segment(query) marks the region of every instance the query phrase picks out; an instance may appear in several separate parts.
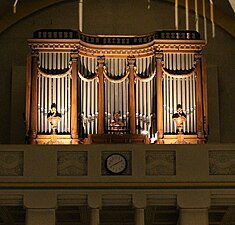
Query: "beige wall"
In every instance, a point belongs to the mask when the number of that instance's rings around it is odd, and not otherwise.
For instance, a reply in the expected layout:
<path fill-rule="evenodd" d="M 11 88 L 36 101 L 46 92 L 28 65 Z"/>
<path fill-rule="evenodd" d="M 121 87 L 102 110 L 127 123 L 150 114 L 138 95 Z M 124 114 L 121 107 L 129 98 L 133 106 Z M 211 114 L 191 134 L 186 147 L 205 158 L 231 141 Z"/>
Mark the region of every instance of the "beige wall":
<path fill-rule="evenodd" d="M 23 122 L 22 115 L 23 112 L 22 107 L 16 108 L 11 107 L 12 103 L 16 102 L 20 105 L 24 104 L 24 100 L 23 95 L 19 95 L 14 93 L 23 93 L 25 88 L 22 82 L 12 85 L 16 77 L 14 71 L 20 71 L 23 80 L 23 69 L 17 70 L 13 69 L 26 66 L 26 57 L 29 51 L 27 44 L 27 39 L 31 37 L 33 32 L 38 29 L 45 28 L 66 28 L 77 29 L 77 2 L 72 2 L 63 3 L 44 9 L 20 21 L 16 24 L 0 34 L 0 41 L 1 45 L 0 52 L 0 66 L 1 70 L 0 79 L 0 105 L 1 109 L 0 114 L 0 143 L 24 143 L 22 126 Z M 218 27 L 216 27 L 216 37 L 213 39 L 210 34 L 211 29 L 209 24 L 208 29 L 209 33 L 208 38 L 208 44 L 204 51 L 207 59 L 208 71 L 208 77 L 213 77 L 212 79 L 208 81 L 209 97 L 209 107 L 210 127 L 214 129 L 211 133 L 211 143 L 228 143 L 235 142 L 235 133 L 233 117 L 235 110 L 234 102 L 235 96 L 234 90 L 235 86 L 234 74 L 235 70 L 234 62 L 235 46 L 234 38 Z M 119 34 L 135 34 L 146 33 L 160 29 L 174 29 L 174 7 L 170 4 L 157 1 L 151 1 L 151 8 L 147 10 L 147 1 L 139 0 L 126 1 L 126 0 L 113 1 L 97 0 L 86 0 L 84 4 L 84 32 L 88 33 Z M 183 10 L 180 10 L 180 28 L 184 30 Z M 14 129 L 14 121 L 18 119 L 21 129 L 17 125 Z M 219 94 L 219 99 L 214 99 L 215 94 Z M 215 70 L 218 80 L 215 80 L 214 76 Z M 194 21 L 192 14 L 190 21 Z M 200 21 L 200 26 L 202 29 L 202 21 Z M 191 28 L 193 29 L 192 23 Z"/>

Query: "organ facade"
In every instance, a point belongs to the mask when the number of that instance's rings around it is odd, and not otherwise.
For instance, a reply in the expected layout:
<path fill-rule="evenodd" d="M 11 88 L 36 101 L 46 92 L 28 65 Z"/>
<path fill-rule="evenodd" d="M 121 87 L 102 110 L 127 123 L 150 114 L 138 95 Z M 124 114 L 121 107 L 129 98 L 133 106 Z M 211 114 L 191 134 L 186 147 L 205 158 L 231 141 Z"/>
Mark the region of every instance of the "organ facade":
<path fill-rule="evenodd" d="M 177 110 L 177 105 L 181 105 L 183 111 L 186 116 L 186 120 L 183 124 L 183 135 L 186 143 L 205 143 L 208 132 L 207 97 L 207 82 L 205 64 L 205 60 L 202 54 L 205 41 L 200 39 L 199 33 L 192 31 L 158 31 L 147 35 L 131 36 L 90 35 L 72 30 L 37 30 L 28 42 L 31 49 L 27 62 L 26 109 L 26 135 L 29 143 L 36 144 L 44 144 L 51 143 L 52 137 L 52 125 L 48 117 L 52 104 L 56 105 L 56 109 L 61 115 L 57 125 L 56 134 L 53 138 L 56 144 L 99 143 L 151 143 L 165 144 L 176 143 L 178 138 L 178 130 L 173 117 Z"/>

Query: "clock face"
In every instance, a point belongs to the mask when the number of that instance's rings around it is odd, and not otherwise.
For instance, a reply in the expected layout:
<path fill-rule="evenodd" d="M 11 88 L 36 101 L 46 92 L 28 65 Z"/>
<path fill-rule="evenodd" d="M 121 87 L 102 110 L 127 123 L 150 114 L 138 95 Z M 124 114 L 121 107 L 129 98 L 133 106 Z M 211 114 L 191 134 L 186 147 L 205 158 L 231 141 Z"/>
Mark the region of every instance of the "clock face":
<path fill-rule="evenodd" d="M 124 172 L 126 170 L 127 166 L 127 162 L 126 158 L 122 155 L 117 153 L 116 153 L 109 155 L 106 159 L 105 163 L 106 169 L 107 169 L 109 173 L 114 174 L 120 174 Z"/>

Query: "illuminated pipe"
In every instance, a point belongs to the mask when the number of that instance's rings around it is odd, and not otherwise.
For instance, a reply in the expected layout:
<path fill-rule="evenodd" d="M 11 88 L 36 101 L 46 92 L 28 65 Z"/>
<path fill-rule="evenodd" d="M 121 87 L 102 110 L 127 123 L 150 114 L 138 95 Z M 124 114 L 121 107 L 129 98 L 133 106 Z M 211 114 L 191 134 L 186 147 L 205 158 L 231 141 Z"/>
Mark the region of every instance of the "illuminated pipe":
<path fill-rule="evenodd" d="M 139 97 L 140 95 L 140 105 L 139 109 L 140 109 L 139 115 L 140 119 L 140 126 L 142 130 L 143 128 L 143 91 L 142 93 L 143 88 L 142 85 L 143 87 L 143 82 L 140 81 L 139 84 L 139 88 L 140 92 Z"/>
<path fill-rule="evenodd" d="M 95 81 L 95 116 L 96 114 L 95 119 L 95 134 L 99 133 L 98 132 L 98 84 L 96 78 Z"/>
<path fill-rule="evenodd" d="M 186 80 L 186 102 L 185 106 L 187 118 L 186 125 L 187 123 L 187 132 L 191 131 L 190 130 L 190 117 L 189 119 L 190 113 L 190 108 L 189 95 L 190 97 L 189 88 L 189 81 L 190 77 L 187 77 Z"/>
<path fill-rule="evenodd" d="M 40 115 L 41 107 L 41 76 L 42 78 L 41 74 L 38 79 L 38 116 L 37 114 L 38 120 L 38 131 L 40 134 L 41 130 L 41 124 L 40 120 L 41 114 Z"/>
<path fill-rule="evenodd" d="M 41 115 L 40 121 L 41 131 L 43 133 L 45 132 L 44 127 L 44 114 L 43 116 L 44 110 L 45 99 L 43 98 L 45 98 L 44 93 L 45 93 L 44 86 L 44 81 L 46 78 L 42 76 L 41 79 L 41 107 L 40 111 L 41 111 L 40 115 Z"/>
<path fill-rule="evenodd" d="M 82 80 L 83 86 L 83 110 L 85 120 L 87 117 L 87 112 L 86 108 L 87 104 L 87 96 L 86 98 L 87 93 L 87 89 L 86 88 L 87 82 L 83 81 Z"/>
<path fill-rule="evenodd" d="M 147 98 L 146 93 L 147 95 L 146 90 L 146 82 L 142 82 L 143 86 L 143 117 L 146 118 L 147 114 Z M 143 126 L 144 124 L 143 129 L 146 130 L 147 130 L 146 121 L 143 121 Z"/>
<path fill-rule="evenodd" d="M 123 96 L 123 117 L 126 117 L 127 113 L 125 112 L 127 112 L 126 103 L 126 84 L 127 80 L 127 79 L 123 81 L 125 82 L 122 82 Z"/>
<path fill-rule="evenodd" d="M 110 97 L 111 111 L 111 115 L 113 115 L 114 111 L 114 106 L 115 108 L 114 101 L 115 97 L 114 92 L 115 88 L 114 90 L 114 83 L 111 82 L 110 85 Z"/>
<path fill-rule="evenodd" d="M 168 57 L 169 61 L 169 68 L 171 71 L 173 67 L 172 64 L 173 66 L 172 54 L 170 52 L 168 55 L 169 59 Z"/>
<path fill-rule="evenodd" d="M 194 99 L 193 92 L 193 76 L 190 76 L 190 116 L 191 114 L 190 119 L 190 131 L 193 132 L 193 125 L 194 117 L 193 102 L 193 97 Z"/>
<path fill-rule="evenodd" d="M 114 92 L 113 96 L 114 94 L 114 112 L 118 112 L 119 108 L 118 110 L 118 84 L 114 83 L 113 88 L 114 88 L 113 92 L 114 90 L 113 94 Z"/>
<path fill-rule="evenodd" d="M 61 93 L 59 92 L 61 92 L 61 88 L 60 81 L 62 79 L 58 78 L 54 80 L 57 80 L 57 86 L 58 84 L 57 89 L 57 108 L 60 113 L 61 113 L 61 105 L 60 102 L 61 104 L 60 100 L 61 101 L 60 97 Z M 58 133 L 60 133 L 61 129 L 61 122 L 59 122 L 58 125 Z"/>
<path fill-rule="evenodd" d="M 45 95 L 44 114 L 44 131 L 47 132 L 48 130 L 48 125 L 47 114 L 49 110 L 47 109 L 49 108 L 48 103 L 48 93 L 47 95 L 48 91 L 48 78 L 45 78 L 45 86 L 44 84 L 45 88 L 45 92 L 44 90 Z"/>
<path fill-rule="evenodd" d="M 151 99 L 151 95 L 150 93 L 152 92 L 151 85 L 151 79 L 148 83 L 147 81 L 147 115 L 150 123 L 149 124 L 147 129 L 148 131 L 151 126 L 151 107 L 152 103 Z"/>
<path fill-rule="evenodd" d="M 86 103 L 87 117 L 90 118 L 91 118 L 91 110 L 90 112 L 91 108 L 91 82 L 87 82 L 87 105 Z M 88 126 L 87 131 L 89 135 L 90 133 L 90 123 L 88 120 Z"/>
<path fill-rule="evenodd" d="M 136 127 L 137 129 L 139 125 L 139 82 L 140 82 L 137 78 L 136 83 Z M 138 129 L 136 131 L 137 135 L 138 133 Z"/>
<path fill-rule="evenodd" d="M 128 96 L 129 90 L 129 83 L 128 85 L 129 80 L 128 82 L 126 78 L 125 86 L 126 85 L 125 89 L 126 88 L 125 98 L 126 96 L 125 100 L 126 98 L 126 111 L 127 125 L 129 128 L 129 100 Z"/>
<path fill-rule="evenodd" d="M 186 97 L 187 97 L 185 89 L 185 79 L 188 79 L 186 78 L 180 78 L 180 79 L 182 85 L 182 89 L 181 87 L 182 91 L 182 108 L 185 112 L 186 106 Z M 186 131 L 186 127 L 187 120 L 186 121 L 184 124 L 183 122 L 183 129 L 184 133 Z M 187 119 L 187 115 L 186 118 Z"/>
<path fill-rule="evenodd" d="M 181 54 L 176 54 L 177 58 L 177 70 L 180 70 L 181 68 Z"/>
<path fill-rule="evenodd" d="M 167 85 L 165 73 L 163 76 L 163 99 L 164 115 L 164 124 L 163 122 L 164 126 L 164 134 L 167 130 L 167 88 L 166 83 Z"/>
<path fill-rule="evenodd" d="M 120 83 L 118 84 L 119 94 L 119 109 L 121 113 L 121 117 L 123 113 L 122 106 L 122 99 L 123 101 L 122 97 L 123 99 L 122 94 L 123 96 L 122 84 Z"/>
<path fill-rule="evenodd" d="M 178 69 L 176 67 L 177 62 L 176 61 L 177 57 L 176 59 L 176 54 L 175 53 L 171 54 L 173 55 L 173 70 L 174 70 Z"/>
<path fill-rule="evenodd" d="M 95 99 L 94 92 L 94 79 L 91 83 L 90 81 L 91 85 L 91 115 L 93 119 L 95 114 L 94 109 L 94 97 Z M 94 120 L 92 120 L 91 127 L 91 134 L 95 133 L 94 132 Z"/>
<path fill-rule="evenodd" d="M 173 81 L 173 91 L 174 95 L 173 95 L 172 110 L 173 110 L 172 113 L 174 113 L 176 109 L 176 106 L 179 100 L 178 98 L 179 94 L 179 89 L 177 87 L 178 83 L 178 79 L 173 77 L 172 79 Z M 172 124 L 174 132 L 176 132 L 176 128 L 175 123 Z"/>
<path fill-rule="evenodd" d="M 197 132 L 196 127 L 196 111 L 197 107 L 196 102 L 196 83 L 195 76 L 193 76 L 193 102 L 194 116 L 194 133 L 196 133 Z"/>
<path fill-rule="evenodd" d="M 181 59 L 181 69 L 184 70 L 185 70 L 185 55 L 183 52 L 181 55 L 180 53 Z"/>
<path fill-rule="evenodd" d="M 68 76 L 68 80 L 69 78 L 68 83 L 68 110 L 69 108 L 68 115 L 68 132 L 72 131 L 71 130 L 71 76 Z"/>
<path fill-rule="evenodd" d="M 172 83 L 172 77 L 169 77 L 170 81 L 170 100 L 169 98 L 170 104 L 170 116 L 169 114 L 170 118 L 170 131 L 172 134 L 173 130 L 173 123 L 171 115 L 172 115 L 173 111 L 173 101 L 172 96 L 173 92 L 172 94 L 173 90 Z"/>
<path fill-rule="evenodd" d="M 63 109 L 65 108 L 64 105 L 64 94 L 66 90 L 65 86 L 65 82 L 63 81 L 67 78 L 61 78 L 61 87 L 62 85 L 61 92 L 61 110 L 60 114 L 61 112 L 61 118 L 62 116 L 61 121 L 61 131 L 63 134 L 64 130 L 64 122 L 65 118 L 64 113 L 65 110 Z"/>

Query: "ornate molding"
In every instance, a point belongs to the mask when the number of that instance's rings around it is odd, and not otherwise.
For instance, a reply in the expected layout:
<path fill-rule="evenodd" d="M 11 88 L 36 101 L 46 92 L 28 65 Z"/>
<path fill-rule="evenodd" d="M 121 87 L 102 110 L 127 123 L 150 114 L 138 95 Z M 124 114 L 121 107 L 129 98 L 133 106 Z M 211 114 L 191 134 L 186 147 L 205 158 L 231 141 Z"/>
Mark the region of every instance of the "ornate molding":
<path fill-rule="evenodd" d="M 209 174 L 212 175 L 235 175 L 235 150 L 231 151 L 227 150 L 223 151 L 214 150 L 216 151 L 209 151 Z"/>
<path fill-rule="evenodd" d="M 15 151 L 13 152 L 7 151 L 4 151 L 0 152 L 0 176 L 23 176 L 23 169 L 24 153 L 22 152 Z"/>
<path fill-rule="evenodd" d="M 146 175 L 154 176 L 165 175 L 176 175 L 176 155 L 175 151 L 146 151 Z"/>
<path fill-rule="evenodd" d="M 73 152 L 63 151 L 59 151 L 57 154 L 57 175 L 60 176 L 86 176 L 87 174 L 88 169 L 87 168 L 87 152 Z"/>

